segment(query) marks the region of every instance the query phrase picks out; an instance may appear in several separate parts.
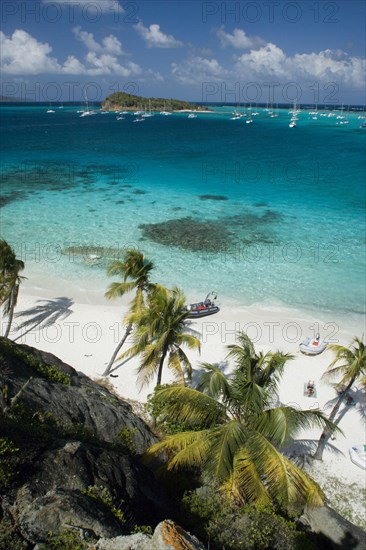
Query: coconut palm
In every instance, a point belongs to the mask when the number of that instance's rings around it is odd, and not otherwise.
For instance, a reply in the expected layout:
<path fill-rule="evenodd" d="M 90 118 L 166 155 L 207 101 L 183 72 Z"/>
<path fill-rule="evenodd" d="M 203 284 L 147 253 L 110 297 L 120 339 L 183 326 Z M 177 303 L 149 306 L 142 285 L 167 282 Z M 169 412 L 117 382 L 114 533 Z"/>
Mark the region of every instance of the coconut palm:
<path fill-rule="evenodd" d="M 115 299 L 135 290 L 136 294 L 132 303 L 130 312 L 137 314 L 144 306 L 145 294 L 149 292 L 154 286 L 149 280 L 150 273 L 155 266 L 150 260 L 146 259 L 140 251 L 135 249 L 126 249 L 124 256 L 123 261 L 115 261 L 109 267 L 107 272 L 108 276 L 121 276 L 123 280 L 119 282 L 114 282 L 110 284 L 105 296 L 109 299 Z M 129 318 L 129 313 L 125 319 L 127 323 L 125 332 L 121 340 L 117 346 L 102 376 L 107 376 L 111 370 L 118 354 L 126 340 L 132 331 L 133 323 Z"/>
<path fill-rule="evenodd" d="M 194 332 L 188 330 L 185 322 L 189 313 L 186 307 L 185 297 L 181 290 L 177 288 L 170 290 L 157 284 L 149 295 L 148 306 L 142 311 L 131 315 L 130 319 L 136 325 L 134 345 L 121 357 L 141 355 L 142 360 L 138 370 L 140 386 L 146 385 L 156 374 L 157 378 L 156 385 L 161 385 L 163 368 L 166 358 L 168 367 L 181 382 L 185 384 L 185 374 L 190 380 L 192 369 L 191 363 L 181 346 L 200 350 L 200 342 Z"/>
<path fill-rule="evenodd" d="M 335 352 L 335 358 L 329 366 L 322 378 L 329 380 L 341 377 L 336 387 L 338 390 L 339 396 L 330 414 L 329 421 L 334 422 L 342 402 L 355 381 L 359 380 L 364 384 L 366 373 L 366 350 L 365 343 L 357 337 L 355 337 L 348 348 L 340 345 L 330 345 L 329 348 Z M 328 439 L 332 432 L 328 430 L 324 430 L 321 435 L 314 457 L 315 459 L 322 460 L 323 453 Z"/>
<path fill-rule="evenodd" d="M 329 422 L 320 411 L 307 410 L 303 411 L 290 407 L 275 404 L 276 392 L 285 364 L 292 356 L 280 353 L 256 354 L 252 343 L 246 334 L 242 333 L 238 336 L 238 344 L 229 347 L 229 358 L 234 359 L 235 365 L 232 375 L 227 379 L 216 365 L 202 364 L 204 371 L 197 389 L 179 386 L 164 387 L 159 390 L 160 403 L 164 403 L 162 419 L 186 424 L 194 429 L 167 436 L 148 450 L 149 456 L 164 452 L 168 458 L 167 469 L 199 467 L 202 474 L 217 483 L 227 496 L 235 498 L 238 502 L 249 502 L 267 505 L 275 500 L 285 507 L 300 503 L 322 506 L 324 495 L 318 485 L 280 452 L 280 448 L 292 441 L 300 429 L 312 426 L 330 426 Z"/>
<path fill-rule="evenodd" d="M 18 274 L 25 268 L 23 261 L 16 258 L 16 254 L 11 247 L 5 240 L 0 240 L 0 306 L 2 306 L 4 315 L 8 317 L 7 326 L 3 337 L 8 338 L 12 323 L 14 312 L 18 297 L 20 284 L 24 278 Z"/>

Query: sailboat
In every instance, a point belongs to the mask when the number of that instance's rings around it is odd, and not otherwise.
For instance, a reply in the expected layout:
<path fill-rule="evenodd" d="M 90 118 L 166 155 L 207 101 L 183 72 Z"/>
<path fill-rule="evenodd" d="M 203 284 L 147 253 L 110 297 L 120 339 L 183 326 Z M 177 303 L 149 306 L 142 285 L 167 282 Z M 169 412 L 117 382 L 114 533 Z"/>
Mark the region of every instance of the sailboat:
<path fill-rule="evenodd" d="M 167 116 L 171 115 L 173 113 L 166 111 L 165 101 L 164 104 L 163 111 L 160 111 L 160 115 Z"/>
<path fill-rule="evenodd" d="M 87 96 L 85 95 L 86 106 L 86 110 L 82 111 L 80 115 L 80 117 L 82 117 L 94 115 L 96 114 L 96 111 L 90 110 L 89 108 Z"/>
<path fill-rule="evenodd" d="M 149 98 L 149 112 L 146 112 L 146 105 L 145 107 L 145 111 L 141 116 L 145 118 L 150 117 L 154 116 L 153 115 L 153 113 L 151 111 L 151 101 Z"/>
<path fill-rule="evenodd" d="M 45 112 L 50 113 L 55 113 L 55 110 L 53 110 L 51 105 L 50 103 L 49 109 Z"/>

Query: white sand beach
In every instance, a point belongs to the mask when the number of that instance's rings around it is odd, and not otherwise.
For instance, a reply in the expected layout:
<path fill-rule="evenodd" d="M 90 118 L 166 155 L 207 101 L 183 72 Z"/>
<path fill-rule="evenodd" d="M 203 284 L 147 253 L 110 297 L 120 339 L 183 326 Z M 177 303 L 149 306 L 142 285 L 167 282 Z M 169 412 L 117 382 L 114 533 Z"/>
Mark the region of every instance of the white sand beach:
<path fill-rule="evenodd" d="M 309 357 L 299 352 L 299 344 L 304 337 L 320 331 L 321 337 L 348 346 L 355 335 L 361 337 L 365 330 L 365 325 L 360 326 L 358 319 L 331 319 L 326 316 L 317 319 L 306 313 L 273 307 L 265 309 L 259 306 L 241 307 L 231 303 L 221 302 L 221 311 L 216 315 L 192 321 L 191 327 L 201 334 L 202 349 L 200 354 L 188 352 L 196 376 L 200 361 L 220 363 L 227 373 L 231 370 L 225 359 L 227 351 L 225 346 L 235 342 L 235 335 L 240 330 L 245 330 L 254 342 L 257 351 L 279 350 L 293 354 L 295 359 L 288 362 L 280 387 L 279 396 L 280 402 L 303 408 L 319 408 L 329 413 L 337 396 L 333 386 L 320 379 L 333 357 L 333 353 L 328 349 L 319 356 Z M 29 278 L 22 284 L 11 334 L 13 340 L 50 352 L 75 368 L 94 379 L 100 378 L 124 330 L 121 320 L 128 307 L 128 298 L 109 302 L 103 297 L 104 289 L 82 290 L 74 285 L 48 280 L 46 285 Z M 365 424 L 366 412 L 365 403 L 360 390 L 355 385 L 352 390 L 355 406 L 342 405 L 340 412 L 341 419 L 339 425 L 344 435 L 338 434 L 325 451 L 323 462 L 315 462 L 311 467 L 311 474 L 321 485 L 328 496 L 331 505 L 361 527 L 366 528 L 366 513 L 363 501 L 366 491 L 366 471 L 353 464 L 349 457 L 349 449 L 352 445 L 365 443 Z M 144 402 L 153 389 L 154 382 L 140 390 L 136 385 L 138 358 L 133 358 L 114 370 L 115 377 L 107 377 L 122 398 Z M 298 439 L 309 444 L 320 437 L 320 430 L 299 433 Z M 313 399 L 304 395 L 304 383 L 314 379 L 317 395 Z M 172 381 L 166 370 L 163 382 Z M 300 446 L 296 452 L 301 454 Z"/>

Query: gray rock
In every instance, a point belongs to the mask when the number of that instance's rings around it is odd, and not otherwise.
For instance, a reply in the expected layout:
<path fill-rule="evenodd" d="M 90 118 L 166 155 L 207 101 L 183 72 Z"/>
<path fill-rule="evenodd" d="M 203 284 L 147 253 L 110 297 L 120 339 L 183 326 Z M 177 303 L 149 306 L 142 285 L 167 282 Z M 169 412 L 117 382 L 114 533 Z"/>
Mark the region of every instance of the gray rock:
<path fill-rule="evenodd" d="M 151 537 L 139 533 L 131 535 L 127 536 L 121 536 L 110 539 L 101 538 L 96 544 L 95 547 L 96 550 L 153 550 L 152 548 Z"/>
<path fill-rule="evenodd" d="M 100 539 L 96 545 L 96 550 L 205 550 L 205 546 L 203 545 L 193 536 L 171 520 L 165 520 L 157 525 L 152 537 L 146 535 L 138 534 L 113 538 L 108 540 L 104 539 Z"/>
<path fill-rule="evenodd" d="M 327 505 L 320 508 L 310 508 L 306 509 L 301 519 L 310 526 L 312 531 L 325 537 L 334 550 L 344 549 L 363 550 L 366 548 L 366 533 L 361 529 L 348 521 Z"/>
<path fill-rule="evenodd" d="M 48 531 L 57 532 L 66 524 L 92 532 L 98 537 L 111 538 L 129 532 L 117 519 L 111 510 L 113 506 L 122 511 L 128 525 L 155 525 L 173 511 L 171 503 L 149 469 L 141 463 L 138 455 L 156 440 L 146 424 L 132 412 L 131 406 L 85 376 L 79 376 L 74 369 L 53 356 L 25 346 L 20 346 L 0 338 L 0 394 L 12 397 L 22 388 L 27 380 L 32 379 L 21 394 L 17 403 L 25 408 L 24 423 L 30 418 L 30 424 L 36 431 L 34 437 L 26 430 L 16 430 L 7 418 L 2 419 L 7 436 L 14 440 L 20 449 L 17 468 L 19 473 L 11 485 L 1 489 L 0 515 L 12 520 L 22 536 L 33 545 L 45 543 Z M 70 377 L 70 384 L 49 381 L 37 372 L 39 365 L 45 368 L 56 365 L 61 371 Z M 108 505 L 84 493 L 90 487 L 102 488 L 113 504 Z M 117 446 L 112 444 L 121 429 L 127 435 L 125 444 Z M 46 438 L 42 436 L 42 421 L 49 422 L 48 417 L 58 424 L 47 424 Z M 39 423 L 31 424 L 32 415 L 36 414 Z"/>
<path fill-rule="evenodd" d="M 40 376 L 22 360 L 15 356 L 3 355 L 1 363 L 10 372 L 5 381 L 8 387 L 10 395 L 15 395 L 20 388 L 29 378 L 34 377 L 22 395 L 21 399 L 31 410 L 46 411 L 63 424 L 79 424 L 105 441 L 113 442 L 120 430 L 127 430 L 132 438 L 135 452 L 140 455 L 156 440 L 146 424 L 138 417 L 132 413 L 132 409 L 130 405 L 103 387 L 84 375 L 80 375 L 77 371 L 53 355 L 24 345 L 15 347 L 28 354 L 33 358 L 47 366 L 55 366 L 62 372 L 70 377 L 70 385 L 51 383 Z"/>
<path fill-rule="evenodd" d="M 151 541 L 152 542 L 151 549 L 158 550 L 205 550 L 205 546 L 194 536 L 187 532 L 174 522 L 170 520 L 165 520 L 157 525 Z"/>

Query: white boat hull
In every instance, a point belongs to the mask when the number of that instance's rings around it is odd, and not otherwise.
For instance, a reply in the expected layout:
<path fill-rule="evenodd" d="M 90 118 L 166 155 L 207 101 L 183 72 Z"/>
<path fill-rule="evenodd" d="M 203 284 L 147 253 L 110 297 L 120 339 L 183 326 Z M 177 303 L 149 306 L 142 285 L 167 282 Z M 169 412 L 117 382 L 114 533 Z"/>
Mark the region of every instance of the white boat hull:
<path fill-rule="evenodd" d="M 361 445 L 357 446 L 354 446 L 349 449 L 350 458 L 353 463 L 363 469 L 366 470 L 366 445 Z"/>
<path fill-rule="evenodd" d="M 299 348 L 301 352 L 307 355 L 318 355 L 324 351 L 327 345 L 327 342 L 325 341 L 320 342 L 316 344 L 314 340 L 313 340 L 309 337 L 307 337 L 304 341 L 300 343 Z"/>

